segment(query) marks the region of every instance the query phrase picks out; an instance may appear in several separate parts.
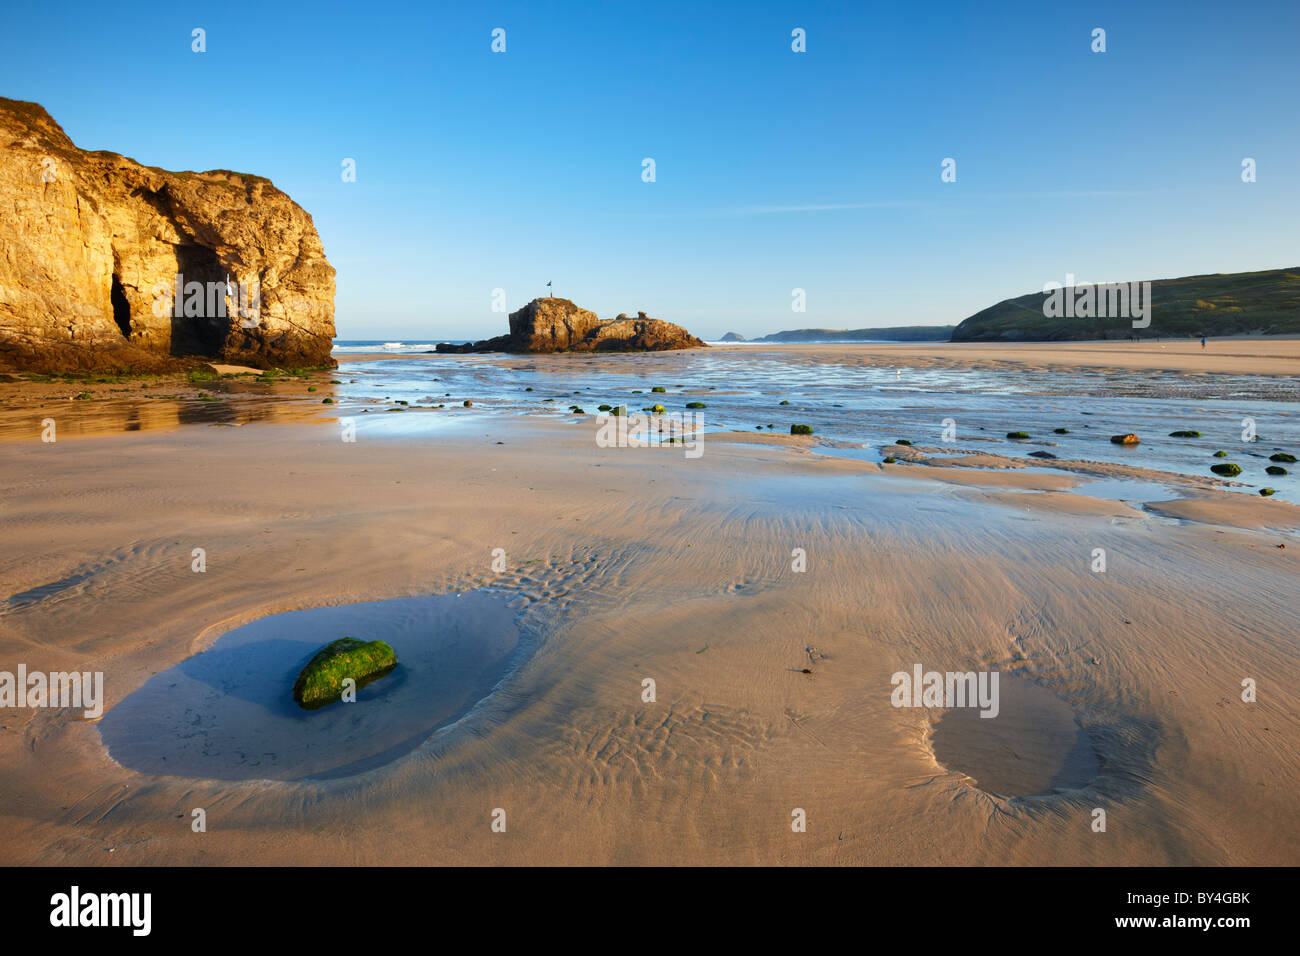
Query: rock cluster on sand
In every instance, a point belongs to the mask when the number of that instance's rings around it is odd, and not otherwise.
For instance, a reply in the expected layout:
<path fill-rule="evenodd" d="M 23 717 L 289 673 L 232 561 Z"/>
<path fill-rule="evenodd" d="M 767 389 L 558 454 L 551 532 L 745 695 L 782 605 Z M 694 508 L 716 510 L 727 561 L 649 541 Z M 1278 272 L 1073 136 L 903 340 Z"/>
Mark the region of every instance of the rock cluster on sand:
<path fill-rule="evenodd" d="M 509 334 L 462 345 L 439 344 L 438 352 L 526 352 L 530 353 L 616 351 L 654 351 L 706 347 L 705 343 L 680 326 L 639 313 L 634 320 L 621 313 L 617 318 L 603 321 L 594 313 L 576 306 L 572 301 L 560 298 L 537 298 L 509 316 Z"/>
<path fill-rule="evenodd" d="M 213 361 L 261 368 L 331 366 L 335 279 L 310 215 L 264 178 L 227 171 L 171 172 L 143 165 L 113 152 L 80 150 L 39 104 L 0 98 L 0 283 L 0 368 L 56 372 L 99 370 L 161 371 Z M 177 275 L 202 286 L 203 294 L 193 299 L 182 290 L 182 308 L 177 316 L 174 297 Z"/>

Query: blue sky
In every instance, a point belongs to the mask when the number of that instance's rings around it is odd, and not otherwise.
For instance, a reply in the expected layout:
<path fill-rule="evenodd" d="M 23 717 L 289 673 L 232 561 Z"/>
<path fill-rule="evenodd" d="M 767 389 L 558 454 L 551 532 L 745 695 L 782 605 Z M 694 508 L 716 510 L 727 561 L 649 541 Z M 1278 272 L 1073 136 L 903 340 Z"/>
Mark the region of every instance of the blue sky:
<path fill-rule="evenodd" d="M 834 4 L 751 3 L 638 3 L 158 3 L 10 5 L 0 46 L 0 94 L 43 103 L 83 149 L 110 149 L 167 169 L 229 168 L 268 176 L 312 214 L 338 278 L 336 320 L 340 338 L 477 338 L 504 331 L 505 316 L 491 311 L 493 288 L 504 288 L 509 310 L 545 292 L 545 284 L 604 317 L 642 309 L 711 338 L 731 329 L 750 336 L 787 328 L 951 324 L 996 301 L 1075 275 L 1082 281 L 1141 279 L 1300 265 L 1300 132 L 1295 105 L 1300 86 L 1300 3 L 1202 4 L 1198 2 Z M 191 52 L 192 28 L 206 29 L 207 53 Z M 1241 182 L 1242 158 L 1257 160 L 1257 182 Z M 942 159 L 956 159 L 957 182 L 940 182 Z M 491 52 L 492 29 L 506 29 L 506 53 Z M 1106 29 L 1106 53 L 1091 52 L 1093 28 Z M 793 28 L 806 30 L 807 53 L 791 51 Z M 792 288 L 806 289 L 807 312 L 792 311 Z M 356 159 L 356 182 L 341 181 L 343 159 Z M 656 182 L 642 182 L 643 158 L 655 159 Z"/>

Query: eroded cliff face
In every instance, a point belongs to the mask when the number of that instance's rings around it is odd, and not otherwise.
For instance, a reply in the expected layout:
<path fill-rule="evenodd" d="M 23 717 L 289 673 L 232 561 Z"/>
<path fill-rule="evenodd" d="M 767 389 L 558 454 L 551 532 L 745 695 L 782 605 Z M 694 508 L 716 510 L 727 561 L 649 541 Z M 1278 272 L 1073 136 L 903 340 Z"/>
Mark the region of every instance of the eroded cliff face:
<path fill-rule="evenodd" d="M 0 368 L 56 372 L 79 370 L 165 370 L 208 361 L 266 367 L 332 366 L 334 275 L 310 216 L 266 179 L 228 171 L 172 172 L 145 166 L 115 153 L 80 151 L 40 105 L 0 98 L 0 361 Z"/>
<path fill-rule="evenodd" d="M 680 326 L 639 313 L 635 320 L 621 314 L 615 319 L 601 321 L 595 313 L 581 308 L 567 298 L 537 298 L 509 315 L 510 334 L 462 345 L 441 344 L 436 347 L 438 352 L 527 352 L 654 351 L 706 347 L 705 343 Z"/>

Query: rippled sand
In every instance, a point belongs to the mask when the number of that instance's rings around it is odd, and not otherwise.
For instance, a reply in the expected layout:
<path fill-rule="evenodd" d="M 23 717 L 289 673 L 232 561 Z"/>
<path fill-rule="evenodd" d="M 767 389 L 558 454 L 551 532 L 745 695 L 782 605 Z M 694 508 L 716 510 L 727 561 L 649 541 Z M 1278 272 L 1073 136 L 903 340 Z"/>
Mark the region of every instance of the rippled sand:
<path fill-rule="evenodd" d="M 920 443 L 892 466 L 830 439 L 732 440 L 714 433 L 694 461 L 673 448 L 597 448 L 591 416 L 495 414 L 477 407 L 448 413 L 448 428 L 359 426 L 355 442 L 342 442 L 337 422 L 252 422 L 235 429 L 200 425 L 44 442 L 32 438 L 6 441 L 0 459 L 5 549 L 0 554 L 0 668 L 103 670 L 110 709 L 241 625 L 283 611 L 458 591 L 490 583 L 546 635 L 534 654 L 472 712 L 385 765 L 330 781 L 228 780 L 138 772 L 113 761 L 97 723 L 60 709 L 0 710 L 0 863 L 352 863 L 1293 864 L 1300 861 L 1300 645 L 1296 644 L 1298 521 L 1295 506 L 1169 477 L 1172 499 L 1150 500 L 1151 477 L 1109 462 L 1041 469 L 996 453 L 975 469 L 932 460 L 960 454 Z M 979 785 L 997 743 L 943 732 L 943 711 L 891 706 L 891 674 L 918 665 L 943 671 L 993 669 L 1051 693 L 1057 729 L 1051 739 L 1024 741 L 1036 764 L 1028 782 Z M 1049 770 L 1077 766 L 1059 745 L 1081 729 L 1097 763 L 1088 783 Z M 997 789 L 1038 788 L 1042 779 L 1070 784 L 1056 793 L 1014 799 Z M 1108 486 L 1086 494 L 1091 481 L 1133 482 L 1132 498 Z M 207 810 L 208 833 L 190 831 L 193 808 Z M 1258 682 L 1258 702 L 1241 701 L 1244 678 Z M 806 812 L 807 833 L 791 832 L 794 810 Z M 205 549 L 206 572 L 192 571 L 193 548 Z M 505 811 L 506 833 L 492 832 L 493 811 Z M 1106 810 L 1107 831 L 1093 832 L 1095 809 Z M 1106 571 L 1092 570 L 1096 549 L 1105 549 Z M 411 422 L 435 412 L 391 414 Z"/>

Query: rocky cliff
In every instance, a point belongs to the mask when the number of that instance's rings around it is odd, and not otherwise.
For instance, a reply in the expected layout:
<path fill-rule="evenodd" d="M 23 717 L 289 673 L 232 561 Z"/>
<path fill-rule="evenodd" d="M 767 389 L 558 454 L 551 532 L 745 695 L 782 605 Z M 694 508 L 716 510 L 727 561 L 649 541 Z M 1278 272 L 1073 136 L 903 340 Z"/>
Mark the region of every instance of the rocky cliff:
<path fill-rule="evenodd" d="M 463 345 L 439 344 L 438 352 L 528 352 L 653 351 L 705 347 L 705 343 L 680 326 L 661 320 L 647 317 L 643 311 L 634 320 L 623 315 L 602 322 L 594 313 L 576 306 L 572 301 L 560 298 L 538 298 L 509 315 L 510 334 Z"/>
<path fill-rule="evenodd" d="M 310 216 L 267 179 L 228 171 L 172 172 L 145 166 L 115 153 L 81 151 L 40 105 L 0 98 L 0 315 L 0 368 L 61 372 L 79 370 L 166 370 L 211 361 L 267 367 L 332 366 L 334 275 Z"/>

